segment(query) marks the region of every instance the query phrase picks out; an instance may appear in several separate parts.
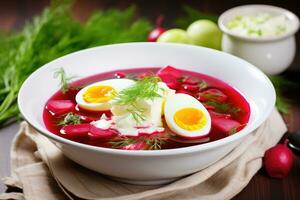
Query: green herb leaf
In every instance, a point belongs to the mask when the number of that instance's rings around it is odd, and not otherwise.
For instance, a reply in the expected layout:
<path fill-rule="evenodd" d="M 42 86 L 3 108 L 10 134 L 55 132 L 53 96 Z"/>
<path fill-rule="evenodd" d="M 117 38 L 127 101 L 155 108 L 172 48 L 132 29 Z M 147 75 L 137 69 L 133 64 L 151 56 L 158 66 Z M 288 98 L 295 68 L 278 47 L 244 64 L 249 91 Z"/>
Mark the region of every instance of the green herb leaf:
<path fill-rule="evenodd" d="M 17 102 L 17 96 L 19 89 L 26 78 L 34 71 L 46 63 L 54 59 L 72 52 L 83 49 L 96 46 L 117 43 L 126 42 L 145 41 L 149 32 L 152 28 L 151 24 L 146 20 L 142 18 L 137 19 L 135 16 L 135 8 L 133 7 L 123 10 L 108 10 L 101 12 L 98 11 L 92 14 L 86 23 L 79 23 L 71 17 L 70 10 L 73 1 L 66 0 L 62 1 L 54 0 L 50 8 L 45 9 L 41 15 L 36 17 L 29 23 L 24 28 L 20 33 L 0 33 L 0 125 L 12 118 L 18 115 Z"/>
<path fill-rule="evenodd" d="M 69 113 L 65 115 L 63 119 L 59 121 L 58 125 L 61 126 L 63 126 L 75 124 L 80 124 L 81 122 L 80 116 L 74 113 L 70 112 Z"/>
<path fill-rule="evenodd" d="M 136 139 L 124 137 L 125 138 L 120 138 L 109 141 L 111 142 L 108 143 L 112 145 L 112 149 L 113 148 L 119 149 L 122 148 L 131 144 L 133 144 L 137 143 L 137 140 Z"/>
<path fill-rule="evenodd" d="M 68 77 L 65 72 L 63 68 L 59 68 L 54 74 L 54 78 L 58 78 L 60 81 L 60 86 L 62 93 L 67 93 L 70 88 L 70 81 L 75 77 L 71 76 L 73 77 Z"/>
<path fill-rule="evenodd" d="M 114 104 L 116 105 L 125 106 L 127 107 L 127 111 L 131 114 L 136 122 L 140 124 L 141 122 L 145 120 L 144 114 L 143 114 L 145 110 L 143 108 L 139 108 L 136 103 L 140 100 L 145 99 L 155 100 L 154 99 L 161 96 L 159 93 L 160 87 L 159 89 L 158 82 L 160 81 L 159 77 L 155 76 L 147 76 L 142 79 L 143 80 L 138 80 L 134 85 L 128 88 L 121 91 L 115 98 Z"/>
<path fill-rule="evenodd" d="M 184 5 L 183 8 L 186 14 L 185 16 L 178 18 L 175 22 L 176 27 L 180 28 L 185 29 L 192 23 L 197 20 L 202 19 L 207 19 L 212 21 L 216 23 L 217 23 L 218 17 L 219 16 L 215 15 L 204 13 L 200 11 L 189 6 Z"/>

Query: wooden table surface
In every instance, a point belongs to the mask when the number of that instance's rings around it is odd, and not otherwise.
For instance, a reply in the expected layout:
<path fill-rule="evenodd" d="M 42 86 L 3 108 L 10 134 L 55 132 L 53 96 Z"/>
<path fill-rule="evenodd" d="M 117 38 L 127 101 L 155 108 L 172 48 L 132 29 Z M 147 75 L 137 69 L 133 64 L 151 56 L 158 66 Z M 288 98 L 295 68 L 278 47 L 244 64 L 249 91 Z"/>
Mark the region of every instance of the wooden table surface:
<path fill-rule="evenodd" d="M 167 28 L 172 26 L 172 21 L 177 17 L 183 14 L 181 4 L 188 4 L 202 11 L 218 14 L 234 6 L 253 3 L 262 3 L 275 5 L 289 9 L 300 16 L 300 6 L 297 0 L 293 0 L 274 2 L 270 1 L 235 1 L 231 0 L 217 1 L 201 0 L 203 1 L 189 0 L 168 0 L 156 1 L 138 0 L 140 1 L 128 0 L 119 1 L 113 0 L 88 0 L 90 1 L 78 0 L 73 9 L 74 17 L 80 20 L 85 20 L 91 11 L 101 8 L 115 7 L 124 8 L 133 3 L 137 5 L 138 10 L 138 14 L 143 15 L 153 20 L 160 14 L 164 14 L 166 19 L 164 24 Z M 282 180 L 273 179 L 267 176 L 263 168 L 255 175 L 247 186 L 234 199 L 276 200 L 283 199 L 287 200 L 294 199 L 300 199 L 300 168 L 300 157 L 295 156 L 295 163 L 291 172 L 288 177 Z M 34 15 L 39 13 L 50 2 L 47 0 L 12 0 L 8 1 L 0 1 L 0 29 L 9 30 L 18 30 L 24 25 L 25 21 L 29 19 Z M 9 150 L 11 142 L 19 127 L 18 122 L 11 125 L 0 129 L 0 178 L 10 175 L 10 165 Z M 287 88 L 284 95 L 293 100 L 290 114 L 284 118 L 288 125 L 289 131 L 300 129 L 300 95 L 298 91 Z M 300 82 L 300 53 L 298 50 L 296 57 L 289 70 L 284 74 L 288 77 L 292 78 L 296 81 Z M 6 187 L 0 182 L 0 193 L 6 190 Z M 300 44 L 300 34 L 296 35 L 298 48 Z"/>

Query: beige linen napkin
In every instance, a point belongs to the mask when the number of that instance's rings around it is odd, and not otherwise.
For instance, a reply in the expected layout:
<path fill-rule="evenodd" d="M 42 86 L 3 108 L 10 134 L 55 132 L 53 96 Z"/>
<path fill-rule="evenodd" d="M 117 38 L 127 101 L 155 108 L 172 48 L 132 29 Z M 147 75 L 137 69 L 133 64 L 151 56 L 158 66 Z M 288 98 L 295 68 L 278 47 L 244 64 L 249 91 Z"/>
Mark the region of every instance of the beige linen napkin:
<path fill-rule="evenodd" d="M 268 119 L 264 124 L 251 134 L 245 137 L 241 144 L 221 160 L 201 171 L 189 176 L 167 185 L 159 186 L 139 186 L 120 183 L 112 180 L 102 175 L 82 167 L 65 157 L 58 148 L 54 145 L 45 137 L 33 130 L 27 123 L 23 122 L 19 131 L 13 143 L 11 151 L 11 166 L 12 174 L 4 180 L 6 185 L 22 188 L 24 193 L 12 193 L 0 195 L 0 199 L 28 199 L 32 200 L 69 199 L 126 200 L 135 200 L 144 199 L 151 200 L 162 199 L 173 200 L 194 199 L 217 200 L 230 199 L 242 190 L 248 183 L 253 176 L 262 166 L 262 158 L 266 149 L 276 144 L 287 130 L 285 124 L 277 110 L 274 110 Z"/>

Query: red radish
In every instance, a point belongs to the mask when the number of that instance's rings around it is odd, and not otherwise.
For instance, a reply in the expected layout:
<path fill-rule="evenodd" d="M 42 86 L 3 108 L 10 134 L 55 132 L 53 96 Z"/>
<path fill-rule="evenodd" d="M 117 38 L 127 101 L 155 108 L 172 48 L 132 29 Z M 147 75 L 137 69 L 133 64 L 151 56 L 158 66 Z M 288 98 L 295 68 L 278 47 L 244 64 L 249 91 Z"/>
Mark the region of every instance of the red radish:
<path fill-rule="evenodd" d="M 59 115 L 64 114 L 69 112 L 73 112 L 75 109 L 75 103 L 74 103 L 70 100 L 51 100 L 46 104 L 46 108 L 51 114 L 55 115 Z"/>
<path fill-rule="evenodd" d="M 91 139 L 108 139 L 112 137 L 117 135 L 117 131 L 112 129 L 101 129 L 96 127 L 92 125 L 91 125 L 90 129 L 90 133 L 89 135 Z"/>
<path fill-rule="evenodd" d="M 292 167 L 294 160 L 292 151 L 286 146 L 282 144 L 277 144 L 277 145 L 269 149 L 265 152 L 264 159 L 264 163 L 266 170 L 269 175 L 270 176 L 276 178 L 282 178 L 286 177 L 289 173 Z"/>
<path fill-rule="evenodd" d="M 143 150 L 147 149 L 147 145 L 148 146 L 145 142 L 141 141 L 143 142 L 139 142 L 134 144 L 130 144 L 120 149 L 127 150 Z"/>
<path fill-rule="evenodd" d="M 60 132 L 63 137 L 68 138 L 74 138 L 83 137 L 87 136 L 87 135 L 90 130 L 90 124 L 77 124 L 73 125 L 68 125 L 63 127 Z"/>
<path fill-rule="evenodd" d="M 224 102 L 226 101 L 228 97 L 221 91 L 217 89 L 215 89 L 211 88 L 213 89 L 208 89 L 200 93 L 199 94 L 200 99 L 201 101 L 214 100 L 220 102 Z"/>
<path fill-rule="evenodd" d="M 116 72 L 114 76 L 117 78 L 125 78 L 126 76 L 126 74 L 121 72 L 117 72 L 117 74 Z"/>
<path fill-rule="evenodd" d="M 156 42 L 159 36 L 166 31 L 165 29 L 161 27 L 161 24 L 163 20 L 163 16 L 159 16 L 156 21 L 156 28 L 151 31 L 148 36 L 148 41 L 151 42 Z"/>
<path fill-rule="evenodd" d="M 212 117 L 212 126 L 220 131 L 224 132 L 228 134 L 235 130 L 236 131 L 242 127 L 240 123 L 237 121 L 230 119 L 222 118 Z"/>

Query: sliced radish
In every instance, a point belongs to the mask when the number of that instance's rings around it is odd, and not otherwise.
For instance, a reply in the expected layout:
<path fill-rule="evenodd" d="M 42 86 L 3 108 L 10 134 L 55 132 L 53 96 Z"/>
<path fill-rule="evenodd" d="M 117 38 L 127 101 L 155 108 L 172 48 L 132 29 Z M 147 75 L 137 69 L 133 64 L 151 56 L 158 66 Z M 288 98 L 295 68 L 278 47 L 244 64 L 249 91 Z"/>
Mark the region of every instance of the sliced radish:
<path fill-rule="evenodd" d="M 172 83 L 170 82 L 174 83 L 178 82 L 178 80 L 182 75 L 181 71 L 171 66 L 167 66 L 163 68 L 158 71 L 157 74 L 162 80 L 163 82 L 168 83 Z"/>
<path fill-rule="evenodd" d="M 87 136 L 90 130 L 91 125 L 89 124 L 77 124 L 73 125 L 68 125 L 63 127 L 60 131 L 61 135 L 66 138 L 72 138 L 83 137 Z"/>
<path fill-rule="evenodd" d="M 117 135 L 117 131 L 112 129 L 101 129 L 96 127 L 92 125 L 91 124 L 89 137 L 92 139 L 108 139 Z"/>
<path fill-rule="evenodd" d="M 73 112 L 75 109 L 75 103 L 74 103 L 70 100 L 51 100 L 46 104 L 46 108 L 51 114 L 56 115 L 61 115 L 69 112 Z"/>
<path fill-rule="evenodd" d="M 212 100 L 220 102 L 224 102 L 226 101 L 228 97 L 221 91 L 217 89 L 211 88 L 212 89 L 208 89 L 200 93 L 199 92 L 199 96 L 201 101 L 205 101 Z"/>

